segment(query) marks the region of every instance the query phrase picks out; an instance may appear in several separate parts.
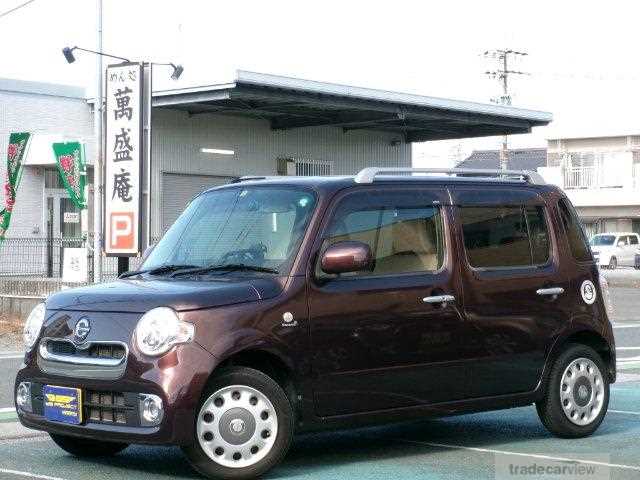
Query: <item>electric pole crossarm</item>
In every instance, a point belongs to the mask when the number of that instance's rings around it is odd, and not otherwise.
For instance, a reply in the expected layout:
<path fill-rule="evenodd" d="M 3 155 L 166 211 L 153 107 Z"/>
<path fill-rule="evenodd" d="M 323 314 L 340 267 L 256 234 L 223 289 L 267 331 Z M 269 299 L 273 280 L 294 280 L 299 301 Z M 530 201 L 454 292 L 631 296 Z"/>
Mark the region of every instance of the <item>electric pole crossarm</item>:
<path fill-rule="evenodd" d="M 510 75 L 528 75 L 528 73 L 509 69 L 508 64 L 511 56 L 527 56 L 527 52 L 512 50 L 514 49 L 497 49 L 484 51 L 484 57 L 498 60 L 498 69 L 485 71 L 485 75 L 495 79 L 498 79 L 501 83 L 503 94 L 499 99 L 499 103 L 503 105 L 511 105 L 511 97 L 509 94 L 509 85 L 508 81 Z M 502 144 L 502 148 L 500 152 L 500 165 L 502 170 L 508 170 L 508 136 L 504 135 Z"/>

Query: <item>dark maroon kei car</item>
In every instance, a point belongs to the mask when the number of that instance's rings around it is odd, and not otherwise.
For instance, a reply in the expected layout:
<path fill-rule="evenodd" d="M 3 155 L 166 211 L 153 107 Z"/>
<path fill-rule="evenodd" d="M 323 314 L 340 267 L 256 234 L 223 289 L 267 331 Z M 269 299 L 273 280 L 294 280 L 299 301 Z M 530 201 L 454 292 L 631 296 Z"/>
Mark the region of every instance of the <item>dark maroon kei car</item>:
<path fill-rule="evenodd" d="M 25 326 L 26 357 L 14 387 L 20 420 L 25 426 L 46 431 L 60 447 L 78 456 L 115 454 L 133 443 L 181 446 L 196 470 L 212 478 L 250 478 L 269 470 L 285 456 L 293 435 L 300 432 L 535 404 L 543 424 L 555 435 L 574 438 L 592 434 L 602 422 L 608 408 L 609 386 L 616 378 L 614 341 L 604 299 L 607 294 L 574 209 L 562 192 L 531 172 L 369 168 L 354 177 L 241 179 L 197 196 L 137 270 L 109 283 L 59 292 L 34 309 Z"/>

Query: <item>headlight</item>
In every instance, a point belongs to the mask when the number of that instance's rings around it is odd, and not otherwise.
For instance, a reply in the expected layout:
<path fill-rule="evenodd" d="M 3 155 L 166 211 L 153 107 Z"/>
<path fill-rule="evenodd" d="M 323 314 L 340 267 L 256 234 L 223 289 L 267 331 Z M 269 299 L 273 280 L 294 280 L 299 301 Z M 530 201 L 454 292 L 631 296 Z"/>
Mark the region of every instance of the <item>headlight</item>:
<path fill-rule="evenodd" d="M 27 319 L 23 331 L 23 338 L 26 349 L 29 350 L 33 347 L 41 331 L 45 318 L 45 305 L 41 302 L 32 310 Z"/>
<path fill-rule="evenodd" d="M 164 307 L 159 307 L 151 310 L 144 314 L 137 324 L 135 332 L 137 348 L 145 355 L 154 356 L 161 355 L 165 353 L 177 344 L 190 342 L 194 334 L 194 325 L 180 321 L 175 311 L 170 308 Z"/>

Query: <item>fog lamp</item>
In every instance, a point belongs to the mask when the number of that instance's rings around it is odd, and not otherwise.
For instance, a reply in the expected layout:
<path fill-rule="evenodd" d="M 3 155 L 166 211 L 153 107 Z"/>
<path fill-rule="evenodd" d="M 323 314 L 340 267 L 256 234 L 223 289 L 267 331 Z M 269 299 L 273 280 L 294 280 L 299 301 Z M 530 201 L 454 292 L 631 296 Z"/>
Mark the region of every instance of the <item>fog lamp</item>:
<path fill-rule="evenodd" d="M 164 414 L 162 399 L 156 395 L 146 394 L 140 394 L 139 404 L 140 418 L 141 426 L 156 426 L 160 424 L 163 418 Z"/>
<path fill-rule="evenodd" d="M 16 393 L 16 404 L 19 409 L 26 412 L 32 412 L 31 391 L 31 382 L 23 382 L 19 384 Z"/>

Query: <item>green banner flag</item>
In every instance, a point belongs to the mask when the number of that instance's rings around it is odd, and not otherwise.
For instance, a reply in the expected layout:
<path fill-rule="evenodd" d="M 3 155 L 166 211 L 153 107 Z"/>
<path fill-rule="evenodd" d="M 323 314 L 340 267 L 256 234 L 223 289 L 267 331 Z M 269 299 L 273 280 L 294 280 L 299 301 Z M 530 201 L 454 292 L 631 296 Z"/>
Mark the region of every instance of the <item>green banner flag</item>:
<path fill-rule="evenodd" d="M 53 143 L 53 149 L 59 173 L 63 183 L 72 201 L 79 209 L 83 209 L 87 208 L 85 195 L 86 175 L 86 166 L 84 154 L 84 145 L 79 142 L 69 142 L 65 143 Z"/>
<path fill-rule="evenodd" d="M 31 136 L 31 133 L 11 133 L 7 150 L 7 158 L 6 181 L 4 185 L 5 199 L 5 208 L 0 211 L 0 241 L 4 240 L 7 231 L 9 227 L 12 212 L 15 204 L 16 196 L 22 173 L 22 163 L 26 153 Z"/>

